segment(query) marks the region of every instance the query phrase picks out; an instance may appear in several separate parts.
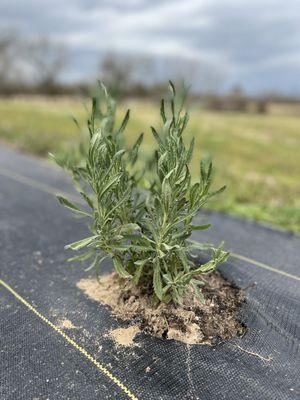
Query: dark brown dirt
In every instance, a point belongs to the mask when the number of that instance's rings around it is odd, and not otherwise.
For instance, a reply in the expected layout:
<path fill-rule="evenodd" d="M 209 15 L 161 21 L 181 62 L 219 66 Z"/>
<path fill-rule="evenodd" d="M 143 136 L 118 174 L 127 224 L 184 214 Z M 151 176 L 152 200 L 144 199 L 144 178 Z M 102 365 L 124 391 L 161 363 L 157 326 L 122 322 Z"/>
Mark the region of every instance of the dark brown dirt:
<path fill-rule="evenodd" d="M 234 287 L 216 272 L 199 278 L 205 283 L 202 289 L 205 300 L 205 304 L 200 303 L 191 290 L 185 298 L 182 306 L 177 306 L 173 304 L 164 304 L 154 305 L 152 297 L 143 293 L 129 282 L 121 279 L 114 273 L 102 277 L 100 283 L 95 279 L 83 279 L 76 285 L 91 298 L 95 300 L 110 306 L 116 317 L 126 321 L 131 321 L 131 324 L 139 328 L 136 333 L 140 330 L 161 338 L 177 340 L 189 344 L 207 344 L 212 345 L 244 333 L 245 329 L 237 319 L 237 313 L 244 299 L 244 292 Z"/>

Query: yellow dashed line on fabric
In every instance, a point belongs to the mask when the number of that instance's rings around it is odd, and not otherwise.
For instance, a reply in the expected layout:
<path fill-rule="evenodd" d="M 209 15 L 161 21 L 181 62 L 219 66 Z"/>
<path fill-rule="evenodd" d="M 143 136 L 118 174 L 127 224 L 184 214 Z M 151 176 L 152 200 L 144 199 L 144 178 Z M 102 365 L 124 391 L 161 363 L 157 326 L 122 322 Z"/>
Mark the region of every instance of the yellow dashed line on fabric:
<path fill-rule="evenodd" d="M 300 281 L 300 277 L 291 274 L 275 268 L 268 265 L 238 254 L 233 252 L 230 252 L 230 256 L 233 258 L 235 258 L 252 264 L 256 266 L 272 272 L 276 273 L 295 280 Z"/>
<path fill-rule="evenodd" d="M 71 200 L 79 204 L 83 204 L 85 202 L 80 197 L 69 193 L 60 191 L 53 187 L 49 185 L 44 184 L 40 182 L 24 176 L 15 172 L 2 167 L 0 167 L 0 174 L 13 179 L 19 182 L 40 190 L 49 193 L 53 195 L 61 194 L 67 197 Z M 298 281 L 300 281 L 300 277 L 277 269 L 273 267 L 250 258 L 244 256 L 237 253 L 232 252 L 231 257 L 244 261 L 258 267 Z"/>
<path fill-rule="evenodd" d="M 85 357 L 104 375 L 108 378 L 115 384 L 127 395 L 129 399 L 134 400 L 138 400 L 138 398 L 117 378 L 105 367 L 101 364 L 95 359 L 82 347 L 78 344 L 66 334 L 60 328 L 55 325 L 44 316 L 38 311 L 9 285 L 2 280 L 0 280 L 0 284 L 5 288 L 18 300 L 37 316 L 45 323 L 64 338 L 67 342 L 77 350 Z"/>

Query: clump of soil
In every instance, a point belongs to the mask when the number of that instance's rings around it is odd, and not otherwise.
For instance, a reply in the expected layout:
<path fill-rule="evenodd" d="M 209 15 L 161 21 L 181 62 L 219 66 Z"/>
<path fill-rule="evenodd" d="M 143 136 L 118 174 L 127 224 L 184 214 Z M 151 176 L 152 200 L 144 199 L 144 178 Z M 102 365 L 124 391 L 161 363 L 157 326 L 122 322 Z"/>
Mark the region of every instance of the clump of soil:
<path fill-rule="evenodd" d="M 131 346 L 134 344 L 134 340 L 135 336 L 141 331 L 137 325 L 133 325 L 126 328 L 118 328 L 111 331 L 110 330 L 110 335 L 115 341 L 118 345 L 125 346 Z"/>
<path fill-rule="evenodd" d="M 91 298 L 95 300 L 110 306 L 114 314 L 122 320 L 129 321 L 143 331 L 161 338 L 177 340 L 189 344 L 215 344 L 220 341 L 229 339 L 244 332 L 244 328 L 236 317 L 239 308 L 244 300 L 244 294 L 242 290 L 234 287 L 217 273 L 199 277 L 205 284 L 202 288 L 202 292 L 205 298 L 205 304 L 201 303 L 195 296 L 192 290 L 189 291 L 183 302 L 182 306 L 161 303 L 155 305 L 151 296 L 135 286 L 129 281 L 122 280 L 114 273 L 101 277 L 100 285 L 96 279 L 83 279 L 76 285 Z"/>
<path fill-rule="evenodd" d="M 58 326 L 63 329 L 76 329 L 78 328 L 74 325 L 73 325 L 72 321 L 69 320 L 65 318 L 60 321 L 59 322 Z"/>

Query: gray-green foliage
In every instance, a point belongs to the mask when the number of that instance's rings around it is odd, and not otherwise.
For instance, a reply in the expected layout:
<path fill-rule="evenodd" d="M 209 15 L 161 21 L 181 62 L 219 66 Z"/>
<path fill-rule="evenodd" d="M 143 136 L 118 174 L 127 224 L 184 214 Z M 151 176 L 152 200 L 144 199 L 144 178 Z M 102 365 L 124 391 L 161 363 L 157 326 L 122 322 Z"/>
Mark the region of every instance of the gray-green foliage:
<path fill-rule="evenodd" d="M 70 158 L 66 166 L 72 173 L 77 190 L 85 201 L 89 210 L 79 208 L 66 199 L 59 197 L 59 201 L 77 214 L 90 219 L 91 236 L 71 244 L 66 247 L 76 251 L 84 249 L 87 251 L 69 260 L 78 261 L 92 260 L 89 269 L 94 268 L 99 275 L 101 263 L 107 258 L 112 259 L 116 271 L 122 278 L 130 279 L 137 285 L 146 286 L 158 300 L 167 302 L 171 300 L 180 304 L 188 288 L 192 287 L 199 298 L 201 298 L 200 281 L 197 276 L 211 272 L 227 258 L 228 254 L 222 250 L 222 245 L 217 249 L 210 248 L 212 255 L 211 261 L 201 265 L 195 265 L 193 258 L 193 251 L 197 245 L 188 240 L 194 230 L 208 229 L 209 225 L 193 225 L 193 219 L 206 202 L 214 195 L 223 191 L 224 187 L 215 192 L 210 190 L 212 181 L 212 164 L 200 163 L 200 181 L 192 183 L 189 166 L 193 153 L 194 139 L 187 148 L 183 141 L 182 136 L 188 122 L 188 114 L 183 112 L 184 97 L 177 95 L 174 86 L 170 84 L 171 98 L 167 105 L 162 100 L 160 110 L 163 128 L 159 131 L 152 127 L 152 132 L 157 143 L 154 161 L 155 170 L 151 177 L 150 189 L 140 188 L 139 184 L 145 170 L 138 173 L 134 167 L 138 159 L 139 149 L 143 138 L 142 134 L 130 150 L 125 148 L 123 136 L 129 117 L 128 110 L 120 127 L 115 129 L 115 103 L 103 87 L 105 111 L 97 98 L 93 99 L 91 115 L 88 121 L 89 139 L 83 162 L 78 163 L 75 159 Z"/>

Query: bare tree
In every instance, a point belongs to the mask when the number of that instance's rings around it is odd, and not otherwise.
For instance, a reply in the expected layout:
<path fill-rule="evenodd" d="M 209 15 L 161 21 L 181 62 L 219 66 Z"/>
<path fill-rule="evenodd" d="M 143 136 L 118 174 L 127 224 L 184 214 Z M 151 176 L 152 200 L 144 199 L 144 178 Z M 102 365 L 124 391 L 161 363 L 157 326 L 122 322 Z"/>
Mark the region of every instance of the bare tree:
<path fill-rule="evenodd" d="M 44 89 L 45 91 L 49 91 L 58 84 L 59 78 L 67 64 L 68 56 L 66 47 L 62 44 L 57 43 L 50 39 L 45 37 L 44 37 L 28 43 L 27 48 L 27 58 L 31 67 L 32 71 L 31 73 L 37 86 Z"/>
<path fill-rule="evenodd" d="M 123 56 L 111 53 L 104 57 L 104 58 L 100 63 L 100 71 L 101 79 L 109 89 L 112 94 L 116 96 L 124 94 L 132 84 L 132 79 L 133 67 L 131 62 Z"/>
<path fill-rule="evenodd" d="M 225 72 L 215 65 L 195 58 L 171 57 L 163 57 L 159 62 L 160 66 L 160 79 L 164 81 L 170 79 L 175 82 L 180 82 L 184 81 L 187 85 L 191 85 L 193 91 L 203 93 L 201 94 L 215 93 L 219 91 L 224 79 Z"/>
<path fill-rule="evenodd" d="M 13 83 L 15 84 L 19 79 L 20 77 L 17 70 L 17 61 L 19 39 L 17 33 L 10 31 L 1 31 L 0 34 L 0 90 L 6 89 Z"/>

